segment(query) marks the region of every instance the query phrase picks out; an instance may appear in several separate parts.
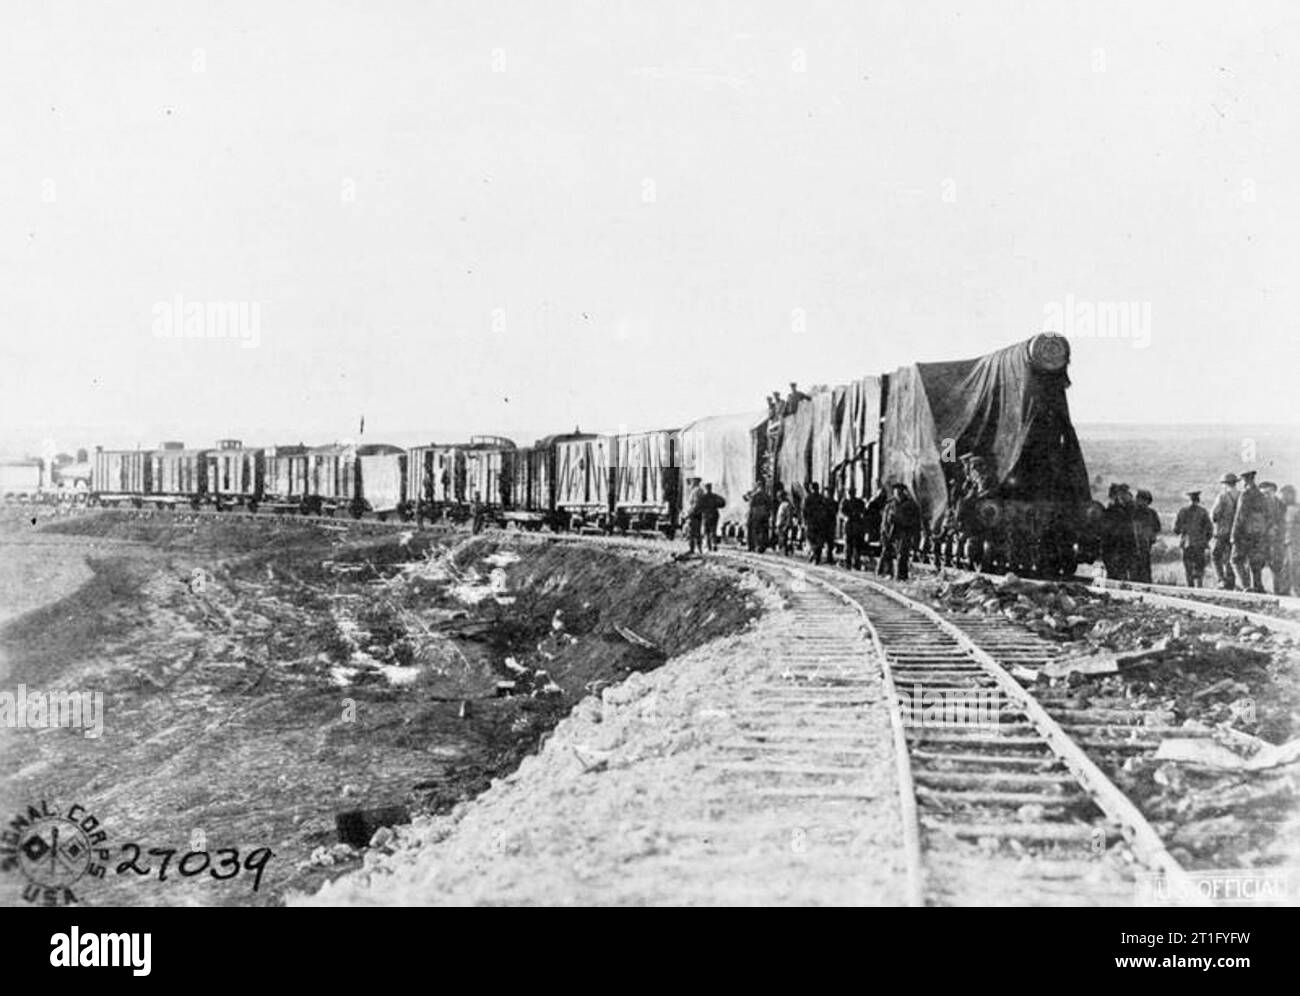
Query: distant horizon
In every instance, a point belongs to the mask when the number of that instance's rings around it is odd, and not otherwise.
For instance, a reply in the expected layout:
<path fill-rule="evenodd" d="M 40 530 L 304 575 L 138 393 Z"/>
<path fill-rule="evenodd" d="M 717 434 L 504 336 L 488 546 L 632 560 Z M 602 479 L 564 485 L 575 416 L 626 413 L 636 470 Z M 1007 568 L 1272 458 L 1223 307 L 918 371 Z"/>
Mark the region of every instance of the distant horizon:
<path fill-rule="evenodd" d="M 366 435 L 342 433 L 335 436 L 272 430 L 265 434 L 230 432 L 210 438 L 197 434 L 173 433 L 155 440 L 122 441 L 97 439 L 70 444 L 56 440 L 55 453 L 74 453 L 83 447 L 91 454 L 97 445 L 109 449 L 157 449 L 164 439 L 181 441 L 190 449 L 215 448 L 217 439 L 236 438 L 251 447 L 298 444 L 325 445 L 345 441 L 408 446 L 433 442 L 450 443 L 467 441 L 470 436 L 497 435 L 510 439 L 520 446 L 530 446 L 536 439 L 570 430 L 569 426 L 554 426 L 544 431 L 535 432 L 517 429 L 484 427 L 464 432 L 451 431 L 430 433 L 415 429 L 372 432 Z M 1073 422 L 1077 434 L 1084 440 L 1101 438 L 1100 433 L 1124 432 L 1131 437 L 1139 432 L 1153 432 L 1160 435 L 1190 428 L 1206 434 L 1200 438 L 1229 437 L 1247 431 L 1257 434 L 1294 434 L 1300 443 L 1300 423 L 1122 422 L 1092 422 Z M 14 444 L 0 439 L 0 460 L 18 460 L 41 456 L 40 446 Z M 656 427 L 636 424 L 615 428 L 583 425 L 580 421 L 576 428 L 599 434 L 646 431 Z M 657 427 L 672 429 L 680 426 Z"/>

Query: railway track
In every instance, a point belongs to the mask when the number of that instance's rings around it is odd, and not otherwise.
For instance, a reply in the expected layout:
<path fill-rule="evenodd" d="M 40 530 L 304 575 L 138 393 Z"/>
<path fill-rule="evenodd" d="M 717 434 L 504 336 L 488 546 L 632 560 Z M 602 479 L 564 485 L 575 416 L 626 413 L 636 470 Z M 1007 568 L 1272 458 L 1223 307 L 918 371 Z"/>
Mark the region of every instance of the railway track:
<path fill-rule="evenodd" d="M 863 676 L 850 650 L 819 646 L 820 635 L 849 605 L 859 615 L 866 638 L 880 660 L 892 724 L 912 902 L 916 904 L 1133 905 L 1135 869 L 1161 873 L 1177 895 L 1195 895 L 1187 876 L 1138 810 L 1088 757 L 1076 737 L 1124 751 L 1134 735 L 1133 718 L 1116 714 L 1056 718 L 1008 672 L 1007 666 L 1040 667 L 1051 654 L 1038 640 L 991 629 L 976 640 L 924 605 L 868 579 L 838 571 L 732 553 L 727 558 L 775 576 L 785 572 L 795 578 L 789 607 L 805 625 L 807 645 L 789 650 L 790 658 L 774 687 L 794 686 L 782 699 L 785 725 L 805 731 L 797 744 L 803 764 L 787 766 L 793 792 L 817 779 L 823 793 L 849 789 L 860 775 L 854 764 L 852 707 L 864 700 Z M 756 733 L 736 750 L 757 772 L 792 747 L 756 725 Z M 1142 727 L 1143 748 L 1161 733 L 1159 727 Z"/>

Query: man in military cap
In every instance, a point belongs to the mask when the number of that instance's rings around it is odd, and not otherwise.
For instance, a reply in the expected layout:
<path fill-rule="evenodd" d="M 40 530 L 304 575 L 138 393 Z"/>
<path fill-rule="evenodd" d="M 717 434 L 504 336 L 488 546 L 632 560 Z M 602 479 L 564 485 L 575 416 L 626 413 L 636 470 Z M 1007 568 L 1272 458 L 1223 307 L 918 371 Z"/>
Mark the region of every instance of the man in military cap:
<path fill-rule="evenodd" d="M 816 482 L 812 482 L 807 485 L 802 511 L 806 539 L 810 548 L 809 559 L 813 564 L 821 564 L 824 553 L 828 564 L 834 564 L 834 500 L 821 494 L 820 485 Z M 828 517 L 827 502 L 831 508 Z"/>
<path fill-rule="evenodd" d="M 1150 491 L 1140 488 L 1136 493 L 1136 503 L 1131 510 L 1132 525 L 1134 538 L 1134 556 L 1130 573 L 1130 580 L 1150 584 L 1152 580 L 1151 551 L 1157 537 L 1161 531 L 1161 524 L 1158 515 L 1152 507 L 1153 497 Z"/>
<path fill-rule="evenodd" d="M 1232 562 L 1236 569 L 1238 584 L 1244 590 L 1263 593 L 1262 571 L 1268 557 L 1268 537 L 1273 515 L 1271 504 L 1255 483 L 1256 471 L 1250 470 L 1242 473 L 1243 489 L 1238 499 L 1231 534 L 1233 553 Z"/>
<path fill-rule="evenodd" d="M 1110 502 L 1104 511 L 1102 522 L 1102 556 L 1107 578 L 1115 580 L 1130 580 L 1136 553 L 1134 537 L 1131 495 L 1127 484 L 1112 483 L 1107 491 Z"/>
<path fill-rule="evenodd" d="M 1266 563 L 1272 576 L 1274 594 L 1283 595 L 1289 586 L 1286 576 L 1285 562 L 1286 558 L 1285 535 L 1286 503 L 1277 494 L 1277 485 L 1271 481 L 1260 482 L 1259 488 L 1267 500 L 1270 508 L 1270 519 L 1267 543 L 1267 554 Z"/>
<path fill-rule="evenodd" d="M 1221 589 L 1233 590 L 1235 586 L 1232 564 L 1232 543 L 1231 536 L 1238 496 L 1236 490 L 1238 479 L 1234 473 L 1227 472 L 1220 479 L 1221 489 L 1211 510 L 1211 518 L 1213 526 L 1212 559 Z"/>
<path fill-rule="evenodd" d="M 850 485 L 846 494 L 842 495 L 838 511 L 844 522 L 844 566 L 848 569 L 862 569 L 862 562 L 866 544 L 867 521 L 866 516 L 866 502 L 858 496 L 854 487 Z"/>
<path fill-rule="evenodd" d="M 909 563 L 911 554 L 921 536 L 921 513 L 919 505 L 912 497 L 906 485 L 897 482 L 893 487 L 893 495 L 886 506 L 883 519 L 883 538 L 893 564 L 895 579 L 904 581 L 909 579 Z"/>
<path fill-rule="evenodd" d="M 1180 509 L 1175 520 L 1174 533 L 1179 536 L 1187 586 L 1192 587 L 1202 587 L 1206 562 L 1206 551 L 1213 535 L 1213 525 L 1209 514 L 1200 503 L 1200 491 L 1187 491 L 1189 504 Z"/>

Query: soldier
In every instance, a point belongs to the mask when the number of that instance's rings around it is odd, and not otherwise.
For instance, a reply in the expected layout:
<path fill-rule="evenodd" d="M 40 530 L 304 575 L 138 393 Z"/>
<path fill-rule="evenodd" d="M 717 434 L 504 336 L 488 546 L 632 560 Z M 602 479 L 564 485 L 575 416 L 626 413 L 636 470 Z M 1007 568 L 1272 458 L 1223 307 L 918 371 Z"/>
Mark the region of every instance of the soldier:
<path fill-rule="evenodd" d="M 805 532 L 810 549 L 809 559 L 812 563 L 820 564 L 825 551 L 828 563 L 833 565 L 833 544 L 827 549 L 828 545 L 833 543 L 833 526 L 828 535 L 825 504 L 828 500 L 821 495 L 819 483 L 814 482 L 807 484 L 807 491 L 803 505 L 803 516 Z"/>
<path fill-rule="evenodd" d="M 883 481 L 879 483 L 877 493 L 867 502 L 864 520 L 867 542 L 878 547 L 880 552 L 877 564 L 877 575 L 887 576 L 893 571 L 889 563 L 888 553 L 882 538 L 884 512 L 889 500 L 888 490 Z"/>
<path fill-rule="evenodd" d="M 1118 580 L 1130 580 L 1135 554 L 1132 508 L 1128 485 L 1112 483 L 1108 491 L 1110 502 L 1103 513 L 1102 528 L 1102 556 L 1107 578 Z"/>
<path fill-rule="evenodd" d="M 697 553 L 702 551 L 703 506 L 702 500 L 703 489 L 699 487 L 701 479 L 697 477 L 687 479 L 688 492 L 685 504 L 685 513 L 688 530 L 689 553 Z"/>
<path fill-rule="evenodd" d="M 1284 595 L 1288 586 L 1285 566 L 1286 554 L 1285 542 L 1286 522 L 1286 503 L 1277 495 L 1277 484 L 1267 480 L 1259 485 L 1260 490 L 1268 500 L 1271 515 L 1270 519 L 1266 563 L 1272 576 L 1274 595 Z"/>
<path fill-rule="evenodd" d="M 760 488 L 755 488 L 744 497 L 748 503 L 747 528 L 747 537 L 748 549 L 752 552 L 764 553 L 769 545 L 769 527 L 771 516 L 771 505 L 767 494 Z"/>
<path fill-rule="evenodd" d="M 1188 491 L 1189 504 L 1178 511 L 1173 531 L 1179 536 L 1187 586 L 1192 587 L 1203 587 L 1207 548 L 1213 536 L 1213 525 L 1209 514 L 1201 504 L 1199 491 Z"/>
<path fill-rule="evenodd" d="M 1136 493 L 1136 505 L 1132 510 L 1132 521 L 1134 541 L 1134 557 L 1131 570 L 1131 580 L 1150 584 L 1152 580 L 1151 551 L 1157 537 L 1161 531 L 1161 525 L 1158 515 L 1151 506 L 1153 501 L 1152 493 L 1144 489 L 1139 489 Z"/>
<path fill-rule="evenodd" d="M 845 554 L 844 564 L 847 569 L 862 569 L 862 561 L 866 543 L 867 521 L 867 505 L 856 493 L 855 488 L 851 487 L 841 501 L 839 511 L 844 520 Z"/>
<path fill-rule="evenodd" d="M 1221 589 L 1233 590 L 1235 586 L 1232 564 L 1232 545 L 1231 534 L 1236 511 L 1238 497 L 1235 487 L 1239 478 L 1233 473 L 1227 472 L 1220 478 L 1221 490 L 1211 510 L 1211 518 L 1213 526 L 1212 559 Z"/>
<path fill-rule="evenodd" d="M 711 483 L 704 483 L 704 491 L 700 500 L 702 515 L 703 534 L 707 550 L 712 551 L 716 550 L 717 542 L 717 530 L 720 514 L 720 509 L 725 506 L 726 502 L 722 496 L 713 492 Z"/>
<path fill-rule="evenodd" d="M 1233 553 L 1232 562 L 1236 570 L 1239 588 L 1263 594 L 1262 571 L 1268 557 L 1268 538 L 1273 515 L 1271 504 L 1255 483 L 1256 471 L 1250 470 L 1241 475 L 1244 486 L 1238 499 L 1231 534 Z"/>
<path fill-rule="evenodd" d="M 1284 485 L 1281 490 L 1281 496 L 1285 506 L 1284 527 L 1285 562 L 1284 575 L 1287 586 L 1286 593 L 1300 596 L 1300 507 L 1297 503 L 1296 489 L 1291 485 Z"/>
<path fill-rule="evenodd" d="M 809 400 L 809 396 L 798 390 L 796 382 L 790 382 L 790 392 L 784 403 L 783 414 L 787 415 L 791 415 L 796 412 L 801 401 Z"/>
<path fill-rule="evenodd" d="M 883 538 L 894 566 L 894 578 L 905 582 L 909 576 L 908 570 L 911 553 L 920 537 L 921 515 L 919 507 L 910 494 L 905 484 L 897 483 L 893 487 L 894 494 L 886 506 L 883 519 Z"/>
<path fill-rule="evenodd" d="M 782 489 L 778 489 L 777 496 L 777 508 L 775 518 L 776 542 L 780 549 L 787 557 L 793 553 L 794 514 L 794 507 L 789 497 Z"/>

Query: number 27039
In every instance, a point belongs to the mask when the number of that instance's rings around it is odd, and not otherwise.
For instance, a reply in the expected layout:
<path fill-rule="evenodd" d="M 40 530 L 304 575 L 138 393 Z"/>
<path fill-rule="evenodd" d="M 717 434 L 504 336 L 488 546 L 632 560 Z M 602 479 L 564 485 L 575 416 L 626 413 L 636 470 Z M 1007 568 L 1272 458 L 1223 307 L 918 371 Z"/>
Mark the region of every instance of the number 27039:
<path fill-rule="evenodd" d="M 129 857 L 117 865 L 116 874 L 121 875 L 133 872 L 140 876 L 150 876 L 154 870 L 148 865 L 142 867 L 140 861 L 142 853 L 162 859 L 157 869 L 159 882 L 167 881 L 169 871 L 174 871 L 182 878 L 192 878 L 205 872 L 218 881 L 232 879 L 242 871 L 253 874 L 253 892 L 258 890 L 264 869 L 274 853 L 270 848 L 262 847 L 249 852 L 241 863 L 239 850 L 235 848 L 221 849 L 211 853 L 205 850 L 185 852 L 173 865 L 173 858 L 179 853 L 177 849 L 151 848 L 145 853 L 137 842 L 122 844 L 122 851 Z"/>

